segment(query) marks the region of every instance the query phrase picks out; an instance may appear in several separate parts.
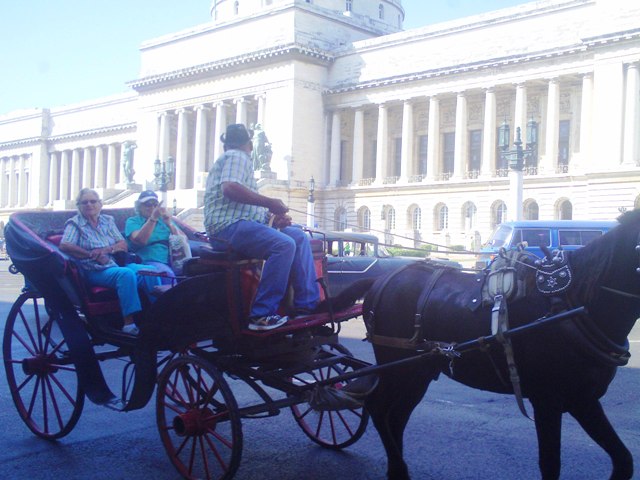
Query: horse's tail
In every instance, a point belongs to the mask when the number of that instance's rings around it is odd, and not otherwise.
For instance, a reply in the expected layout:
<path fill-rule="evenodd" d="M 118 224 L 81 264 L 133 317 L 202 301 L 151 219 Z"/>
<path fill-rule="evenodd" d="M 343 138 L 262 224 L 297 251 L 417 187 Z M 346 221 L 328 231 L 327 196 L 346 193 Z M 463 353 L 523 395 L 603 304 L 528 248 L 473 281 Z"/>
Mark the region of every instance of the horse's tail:
<path fill-rule="evenodd" d="M 316 312 L 338 311 L 343 310 L 349 307 L 359 300 L 363 298 L 375 281 L 375 279 L 361 279 L 352 284 L 335 297 L 331 297 L 324 300 L 318 305 Z"/>

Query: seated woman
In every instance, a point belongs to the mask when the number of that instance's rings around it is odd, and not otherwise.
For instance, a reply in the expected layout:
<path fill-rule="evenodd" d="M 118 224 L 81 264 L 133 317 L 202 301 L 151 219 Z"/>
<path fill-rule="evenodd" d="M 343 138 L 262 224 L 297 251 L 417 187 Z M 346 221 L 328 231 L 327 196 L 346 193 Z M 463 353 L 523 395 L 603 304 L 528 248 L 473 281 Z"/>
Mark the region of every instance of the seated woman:
<path fill-rule="evenodd" d="M 157 195 L 152 190 L 142 191 L 135 203 L 136 216 L 128 218 L 125 225 L 125 236 L 130 241 L 132 249 L 142 260 L 144 264 L 153 265 L 158 271 L 168 275 L 162 281 L 166 284 L 171 284 L 175 275 L 169 264 L 169 234 L 179 234 L 178 229 L 171 219 L 171 215 L 158 201 Z"/>
<path fill-rule="evenodd" d="M 138 292 L 138 286 L 142 287 L 147 293 L 151 293 L 154 287 L 160 284 L 159 276 L 138 275 L 142 271 L 156 271 L 152 266 L 130 264 L 120 268 L 113 259 L 112 254 L 121 251 L 127 251 L 127 245 L 111 216 L 101 214 L 102 203 L 96 191 L 88 188 L 83 188 L 75 201 L 80 213 L 67 220 L 60 246 L 60 250 L 79 260 L 79 265 L 83 270 L 90 285 L 107 287 L 116 289 L 121 306 L 124 323 L 123 332 L 136 336 L 139 331 L 135 324 L 133 315 L 142 310 L 141 302 Z"/>

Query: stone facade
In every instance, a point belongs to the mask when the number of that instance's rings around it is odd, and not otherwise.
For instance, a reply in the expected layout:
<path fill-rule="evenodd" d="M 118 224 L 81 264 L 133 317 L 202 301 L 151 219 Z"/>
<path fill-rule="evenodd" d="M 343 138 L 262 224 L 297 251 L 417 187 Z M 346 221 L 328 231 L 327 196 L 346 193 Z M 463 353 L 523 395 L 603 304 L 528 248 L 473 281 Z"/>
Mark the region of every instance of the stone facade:
<path fill-rule="evenodd" d="M 218 139 L 228 123 L 262 124 L 273 149 L 270 175 L 262 175 L 261 188 L 289 204 L 295 220 L 305 223 L 308 180 L 315 178 L 316 222 L 320 228 L 370 231 L 390 243 L 413 245 L 416 240 L 475 248 L 501 220 L 517 218 L 613 219 L 622 210 L 640 206 L 640 6 L 624 0 L 544 0 L 472 17 L 401 32 L 404 12 L 400 1 L 290 0 L 217 0 L 211 7 L 212 22 L 143 43 L 140 76 L 131 82 L 132 93 L 64 108 L 13 112 L 0 117 L 0 216 L 4 219 L 18 208 L 70 208 L 81 185 L 98 188 L 108 204 L 130 206 L 137 190 L 154 186 L 154 160 L 175 158 L 175 176 L 165 196 L 169 206 L 174 202 L 197 224 L 207 171 L 222 150 Z M 510 168 L 498 145 L 501 125 L 509 125 L 509 148 L 513 148 L 519 128 L 523 147 L 532 147 L 526 131 L 532 120 L 537 126 L 536 155 L 526 156 L 522 170 Z M 122 170 L 125 145 L 133 146 L 135 181 L 128 182 Z"/>

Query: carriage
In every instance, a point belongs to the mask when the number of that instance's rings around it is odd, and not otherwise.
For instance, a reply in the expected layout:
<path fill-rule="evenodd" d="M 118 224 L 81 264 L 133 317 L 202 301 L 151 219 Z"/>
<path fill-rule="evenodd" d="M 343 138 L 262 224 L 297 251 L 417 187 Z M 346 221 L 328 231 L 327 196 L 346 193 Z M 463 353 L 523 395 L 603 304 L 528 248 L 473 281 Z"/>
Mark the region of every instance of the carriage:
<path fill-rule="evenodd" d="M 141 333 L 136 337 L 122 333 L 119 303 L 113 290 L 89 286 L 74 261 L 58 249 L 64 223 L 75 211 L 58 212 L 22 212 L 13 214 L 6 229 L 8 250 L 15 269 L 24 275 L 26 285 L 11 309 L 4 328 L 3 353 L 8 385 L 19 416 L 34 434 L 45 439 L 60 439 L 71 432 L 81 416 L 85 398 L 116 411 L 130 411 L 146 407 L 155 392 L 156 419 L 160 438 L 173 465 L 184 478 L 231 479 L 239 467 L 243 446 L 242 420 L 278 415 L 284 408 L 290 410 L 303 433 L 314 442 L 329 449 L 342 449 L 356 442 L 365 431 L 369 418 L 360 399 L 366 394 L 356 372 L 370 365 L 353 357 L 339 341 L 340 323 L 361 315 L 360 303 L 291 320 L 286 326 L 267 332 L 255 332 L 245 329 L 249 307 L 259 278 L 260 260 L 234 257 L 233 253 L 211 251 L 206 238 L 181 223 L 195 256 L 184 265 L 184 274 L 174 286 L 146 304 L 138 321 Z M 254 400 L 240 406 L 224 375 L 240 379 Z M 311 240 L 320 285 L 327 273 L 322 239 Z M 121 229 L 133 209 L 105 209 Z M 100 366 L 103 361 L 118 362 L 118 378 L 104 374 Z"/>

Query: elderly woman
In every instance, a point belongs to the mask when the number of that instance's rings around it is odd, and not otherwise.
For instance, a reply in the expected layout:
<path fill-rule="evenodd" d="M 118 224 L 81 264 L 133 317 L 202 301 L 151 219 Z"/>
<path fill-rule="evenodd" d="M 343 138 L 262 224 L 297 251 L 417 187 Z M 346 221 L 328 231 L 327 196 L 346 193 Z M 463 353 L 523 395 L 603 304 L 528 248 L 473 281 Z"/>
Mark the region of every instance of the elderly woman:
<path fill-rule="evenodd" d="M 136 215 L 127 219 L 125 226 L 125 236 L 130 241 L 132 249 L 142 260 L 146 264 L 154 266 L 158 271 L 167 275 L 163 283 L 170 284 L 175 276 L 169 264 L 169 236 L 179 234 L 178 230 L 166 208 L 161 205 L 155 192 L 148 190 L 140 194 L 135 204 Z"/>
<path fill-rule="evenodd" d="M 80 192 L 75 203 L 80 213 L 67 220 L 60 246 L 62 251 L 79 260 L 79 265 L 83 270 L 88 281 L 92 285 L 113 288 L 117 291 L 124 321 L 123 332 L 136 336 L 139 331 L 135 324 L 133 315 L 142 310 L 141 301 L 137 291 L 139 286 L 151 293 L 153 287 L 160 284 L 157 276 L 138 275 L 141 270 L 155 271 L 153 267 L 134 264 L 119 267 L 111 256 L 118 251 L 127 251 L 127 244 L 115 224 L 113 217 L 101 214 L 102 203 L 96 191 L 84 187 Z"/>

